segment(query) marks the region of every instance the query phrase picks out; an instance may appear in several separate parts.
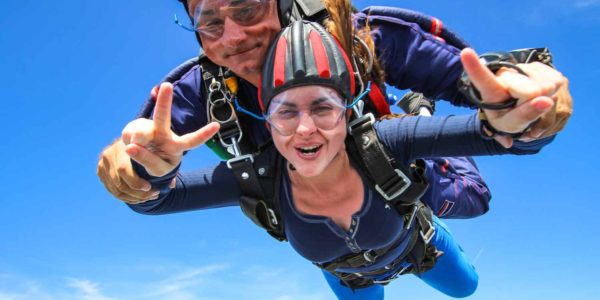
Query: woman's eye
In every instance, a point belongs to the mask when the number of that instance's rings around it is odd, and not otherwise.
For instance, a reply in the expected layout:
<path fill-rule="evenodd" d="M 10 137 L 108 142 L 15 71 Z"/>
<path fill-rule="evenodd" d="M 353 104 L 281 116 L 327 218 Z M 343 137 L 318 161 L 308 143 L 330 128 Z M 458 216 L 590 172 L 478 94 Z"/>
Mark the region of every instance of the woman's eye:
<path fill-rule="evenodd" d="M 293 118 L 297 116 L 298 112 L 294 110 L 280 110 L 276 112 L 277 117 L 285 119 L 288 119 Z"/>
<path fill-rule="evenodd" d="M 333 111 L 333 107 L 329 106 L 319 106 L 312 109 L 312 114 L 319 115 L 326 115 L 332 112 Z"/>

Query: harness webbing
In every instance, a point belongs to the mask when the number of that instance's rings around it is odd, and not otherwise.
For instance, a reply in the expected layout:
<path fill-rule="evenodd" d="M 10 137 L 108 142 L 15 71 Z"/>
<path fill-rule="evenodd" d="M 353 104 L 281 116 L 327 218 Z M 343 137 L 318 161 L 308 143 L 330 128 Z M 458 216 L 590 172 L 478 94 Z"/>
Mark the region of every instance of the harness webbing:
<path fill-rule="evenodd" d="M 410 274 L 421 274 L 431 269 L 442 252 L 437 250 L 430 242 L 435 231 L 434 230 L 432 220 L 432 211 L 421 203 L 417 203 L 412 215 L 405 215 L 405 222 L 414 217 L 417 221 L 410 235 L 410 239 L 409 243 L 402 253 L 390 263 L 382 268 L 374 271 L 357 273 L 346 273 L 337 271 L 338 269 L 349 268 L 358 268 L 374 263 L 378 258 L 399 245 L 395 244 L 379 249 L 369 250 L 343 257 L 333 262 L 315 265 L 326 270 L 341 280 L 347 286 L 353 289 L 364 287 L 374 284 L 381 284 L 385 285 L 401 275 Z M 374 280 L 366 277 L 374 277 L 392 272 L 390 270 L 397 270 L 384 280 Z M 408 263 L 405 267 L 398 269 L 400 265 Z"/>

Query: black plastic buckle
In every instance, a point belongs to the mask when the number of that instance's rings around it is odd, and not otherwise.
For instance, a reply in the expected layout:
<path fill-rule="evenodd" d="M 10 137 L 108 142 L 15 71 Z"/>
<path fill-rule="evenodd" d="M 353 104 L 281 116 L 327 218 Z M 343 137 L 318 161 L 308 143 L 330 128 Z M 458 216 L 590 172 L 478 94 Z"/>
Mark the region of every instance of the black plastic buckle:
<path fill-rule="evenodd" d="M 370 123 L 371 125 L 375 122 L 375 118 L 373 114 L 372 113 L 368 113 L 356 119 L 351 121 L 348 125 L 348 130 L 350 135 L 352 135 L 354 129 L 361 126 L 366 123 Z"/>

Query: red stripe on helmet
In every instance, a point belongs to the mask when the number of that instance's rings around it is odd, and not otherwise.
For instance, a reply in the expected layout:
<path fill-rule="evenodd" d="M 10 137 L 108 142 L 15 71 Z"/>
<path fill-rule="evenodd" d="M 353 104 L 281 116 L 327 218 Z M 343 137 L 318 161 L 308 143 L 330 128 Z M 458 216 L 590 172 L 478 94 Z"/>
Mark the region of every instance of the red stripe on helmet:
<path fill-rule="evenodd" d="M 344 60 L 350 74 L 349 73 L 350 81 L 351 97 L 353 97 L 355 93 L 355 80 L 353 66 L 350 62 L 349 58 L 336 37 L 332 35 Z"/>
<path fill-rule="evenodd" d="M 287 44 L 287 40 L 283 35 L 279 40 L 276 47 L 276 52 L 274 60 L 274 68 L 273 72 L 274 76 L 273 79 L 273 83 L 274 87 L 277 87 L 283 85 L 285 81 L 285 68 L 286 62 Z"/>
<path fill-rule="evenodd" d="M 329 64 L 329 60 L 322 40 L 319 34 L 315 31 L 311 30 L 309 34 L 309 38 L 310 44 L 312 48 L 317 70 L 318 73 L 321 78 L 331 78 L 331 73 Z"/>

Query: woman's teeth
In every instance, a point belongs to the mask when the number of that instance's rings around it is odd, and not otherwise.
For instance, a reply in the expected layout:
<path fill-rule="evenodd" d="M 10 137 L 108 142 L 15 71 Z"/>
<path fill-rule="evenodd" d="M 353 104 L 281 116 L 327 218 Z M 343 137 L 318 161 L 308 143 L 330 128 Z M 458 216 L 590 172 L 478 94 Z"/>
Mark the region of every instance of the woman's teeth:
<path fill-rule="evenodd" d="M 304 147 L 298 147 L 299 150 L 303 153 L 313 153 L 317 151 L 321 146 L 319 145 L 314 145 L 316 146 Z"/>

